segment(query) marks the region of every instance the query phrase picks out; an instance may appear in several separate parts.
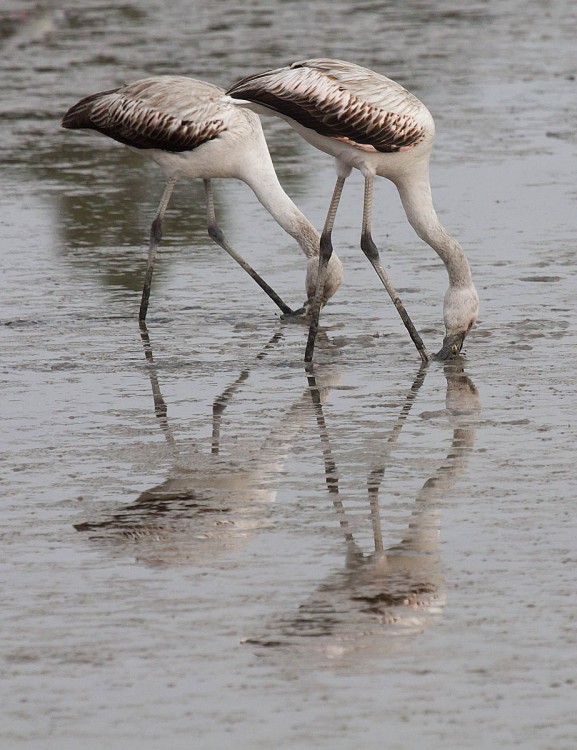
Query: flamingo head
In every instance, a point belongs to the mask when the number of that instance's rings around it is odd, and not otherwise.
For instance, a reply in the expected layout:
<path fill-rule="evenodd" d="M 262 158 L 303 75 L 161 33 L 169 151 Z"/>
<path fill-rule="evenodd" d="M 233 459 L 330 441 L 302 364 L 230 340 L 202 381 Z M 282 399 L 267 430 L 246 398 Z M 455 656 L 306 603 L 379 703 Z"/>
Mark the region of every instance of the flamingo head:
<path fill-rule="evenodd" d="M 341 285 L 343 277 L 343 269 L 342 262 L 334 252 L 329 260 L 322 298 L 322 306 L 334 295 Z M 305 285 L 308 300 L 312 301 L 315 295 L 318 275 L 319 263 L 318 257 L 311 257 L 308 261 Z"/>
<path fill-rule="evenodd" d="M 450 286 L 444 298 L 444 319 L 446 331 L 441 350 L 434 357 L 439 360 L 445 360 L 458 355 L 461 351 L 465 338 L 477 320 L 479 303 L 477 292 L 472 282 L 468 286 L 458 287 Z"/>

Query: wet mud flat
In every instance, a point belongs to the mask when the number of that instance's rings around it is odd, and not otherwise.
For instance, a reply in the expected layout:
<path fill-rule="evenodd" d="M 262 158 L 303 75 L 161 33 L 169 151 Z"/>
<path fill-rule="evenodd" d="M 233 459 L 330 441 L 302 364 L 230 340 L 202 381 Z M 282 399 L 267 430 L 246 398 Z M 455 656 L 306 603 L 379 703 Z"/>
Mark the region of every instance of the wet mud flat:
<path fill-rule="evenodd" d="M 464 9 L 448 2 L 388 8 L 317 3 L 307 16 L 301 3 L 271 3 L 218 14 L 200 3 L 192 25 L 189 3 L 70 4 L 64 9 L 11 2 L 0 12 L 3 72 L 0 273 L 0 329 L 2 406 L 1 747 L 11 748 L 154 748 L 413 748 L 574 748 L 577 734 L 574 712 L 576 551 L 574 454 L 577 339 L 575 324 L 575 81 L 573 3 L 476 3 Z M 59 132 L 58 117 L 79 96 L 151 73 L 190 74 L 224 85 L 246 73 L 313 53 L 367 64 L 409 85 L 432 109 L 439 129 L 431 176 L 437 211 L 468 251 L 481 299 L 481 316 L 461 360 L 420 370 L 418 357 L 358 246 L 363 181 L 353 175 L 346 187 L 335 229 L 335 244 L 345 266 L 345 283 L 322 317 L 323 330 L 312 369 L 302 366 L 306 328 L 282 323 L 268 300 L 206 236 L 202 185 L 180 185 L 169 213 L 145 336 L 136 321 L 149 225 L 162 189 L 159 173 L 125 150 L 96 137 Z M 442 338 L 441 301 L 447 283 L 443 268 L 407 225 L 393 187 L 377 186 L 374 234 L 384 261 L 427 345 L 433 350 Z M 304 259 L 242 186 L 224 181 L 217 186 L 217 210 L 231 240 L 294 307 L 303 302 Z M 329 158 L 308 148 L 279 122 L 264 123 L 284 188 L 318 227 L 322 224 L 335 177 Z"/>

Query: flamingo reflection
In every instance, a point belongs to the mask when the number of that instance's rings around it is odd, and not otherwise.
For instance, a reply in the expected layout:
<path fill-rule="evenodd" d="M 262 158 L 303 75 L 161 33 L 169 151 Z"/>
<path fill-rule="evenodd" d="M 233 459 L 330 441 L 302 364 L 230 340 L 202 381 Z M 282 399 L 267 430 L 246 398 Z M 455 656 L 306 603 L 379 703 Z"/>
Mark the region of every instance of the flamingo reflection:
<path fill-rule="evenodd" d="M 91 537 L 107 543 L 120 544 L 140 561 L 153 564 L 199 563 L 226 554 L 241 546 L 268 524 L 268 510 L 275 499 L 278 479 L 295 438 L 311 417 L 311 406 L 308 386 L 289 407 L 274 414 L 273 428 L 260 435 L 258 426 L 254 431 L 258 438 L 252 451 L 243 446 L 236 454 L 226 456 L 221 449 L 221 426 L 224 413 L 233 398 L 248 380 L 254 367 L 265 358 L 283 338 L 282 332 L 275 333 L 252 362 L 214 401 L 212 411 L 212 431 L 209 454 L 197 442 L 181 445 L 175 436 L 168 415 L 167 406 L 162 394 L 151 344 L 146 326 L 141 323 L 141 334 L 149 373 L 155 413 L 171 455 L 172 467 L 169 477 L 163 482 L 145 491 L 132 503 L 116 509 L 97 521 L 86 521 L 75 525 L 76 530 L 88 532 Z M 318 390 L 321 400 L 338 377 L 327 375 L 324 388 Z"/>
<path fill-rule="evenodd" d="M 248 643 L 259 646 L 303 650 L 310 662 L 346 664 L 349 658 L 358 660 L 363 652 L 370 658 L 402 648 L 406 641 L 430 626 L 442 611 L 446 601 L 446 589 L 439 548 L 439 537 L 442 504 L 459 477 L 464 473 L 474 442 L 480 407 L 478 392 L 471 380 L 464 372 L 461 361 L 457 360 L 444 365 L 446 381 L 446 413 L 452 433 L 451 444 L 445 459 L 419 490 L 404 535 L 399 543 L 388 547 L 383 544 L 379 497 L 388 461 L 424 380 L 427 371 L 420 369 L 407 394 L 399 415 L 384 444 L 382 454 L 369 471 L 367 487 L 373 543 L 371 552 L 365 554 L 356 540 L 339 489 L 339 475 L 331 447 L 329 434 L 320 399 L 315 397 L 315 410 L 322 442 L 327 485 L 339 522 L 345 545 L 345 563 L 342 569 L 328 577 L 300 607 L 296 614 L 282 616 L 267 627 L 266 634 L 248 639 Z"/>

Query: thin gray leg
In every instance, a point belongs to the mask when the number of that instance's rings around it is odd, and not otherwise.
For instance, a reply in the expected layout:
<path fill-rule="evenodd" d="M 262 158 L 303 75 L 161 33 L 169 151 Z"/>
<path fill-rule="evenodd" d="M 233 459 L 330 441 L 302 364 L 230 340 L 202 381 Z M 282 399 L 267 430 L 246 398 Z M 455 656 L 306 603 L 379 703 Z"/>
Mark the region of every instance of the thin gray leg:
<path fill-rule="evenodd" d="M 253 279 L 266 293 L 281 310 L 284 314 L 291 314 L 293 311 L 245 260 L 228 243 L 222 231 L 218 225 L 216 219 L 213 194 L 211 181 L 205 178 L 204 182 L 206 198 L 208 227 L 208 231 L 210 238 L 226 251 Z"/>
<path fill-rule="evenodd" d="M 313 357 L 315 342 L 318 330 L 321 306 L 328 264 L 333 252 L 332 241 L 332 231 L 338 206 L 342 193 L 346 177 L 338 175 L 320 240 L 319 267 L 315 294 L 311 309 L 311 320 L 305 353 L 304 362 L 311 362 Z"/>
<path fill-rule="evenodd" d="M 139 321 L 145 321 L 148 308 L 154 264 L 159 244 L 162 237 L 162 224 L 164 215 L 172 194 L 177 179 L 172 177 L 168 181 L 165 188 L 155 217 L 152 223 L 150 231 L 150 240 L 147 265 L 139 313 Z"/>
<path fill-rule="evenodd" d="M 379 252 L 371 236 L 371 225 L 373 194 L 373 177 L 369 176 L 365 178 L 365 186 L 361 240 L 361 248 L 383 283 L 424 363 L 428 362 L 430 358 L 420 336 L 406 311 L 404 306 L 393 286 L 380 261 Z"/>

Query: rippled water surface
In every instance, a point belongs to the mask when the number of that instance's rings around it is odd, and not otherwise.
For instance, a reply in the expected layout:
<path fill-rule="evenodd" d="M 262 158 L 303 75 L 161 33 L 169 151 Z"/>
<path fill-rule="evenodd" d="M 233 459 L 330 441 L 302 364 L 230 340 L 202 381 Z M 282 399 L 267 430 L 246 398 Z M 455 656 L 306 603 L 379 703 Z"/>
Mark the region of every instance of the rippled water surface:
<path fill-rule="evenodd" d="M 577 167 L 575 5 L 571 0 L 483 2 L 208 2 L 5 2 L 0 9 L 0 160 L 0 325 L 2 412 L 0 744 L 1 748 L 350 749 L 575 748 L 577 741 L 575 710 L 577 660 L 575 482 L 577 336 L 575 323 Z M 206 235 L 202 184 L 179 184 L 171 205 L 152 292 L 147 336 L 136 321 L 150 223 L 163 188 L 157 167 L 102 137 L 59 129 L 59 118 L 80 96 L 152 74 L 189 74 L 225 86 L 247 73 L 314 55 L 349 59 L 397 78 L 427 103 L 438 124 L 431 176 L 438 214 L 467 250 L 480 294 L 482 313 L 461 361 L 420 371 L 416 353 L 358 246 L 362 192 L 359 174 L 348 180 L 333 237 L 346 269 L 345 283 L 322 316 L 323 331 L 311 372 L 302 367 L 306 328 L 280 322 L 275 307 Z M 380 180 L 377 188 L 374 232 L 385 264 L 430 349 L 441 343 L 445 271 L 436 257 L 408 228 L 393 187 Z M 215 184 L 218 216 L 232 243 L 294 307 L 304 302 L 304 257 L 243 185 L 223 180 Z M 265 129 L 282 184 L 313 222 L 321 227 L 333 186 L 334 166 L 278 121 L 266 120 Z"/>

